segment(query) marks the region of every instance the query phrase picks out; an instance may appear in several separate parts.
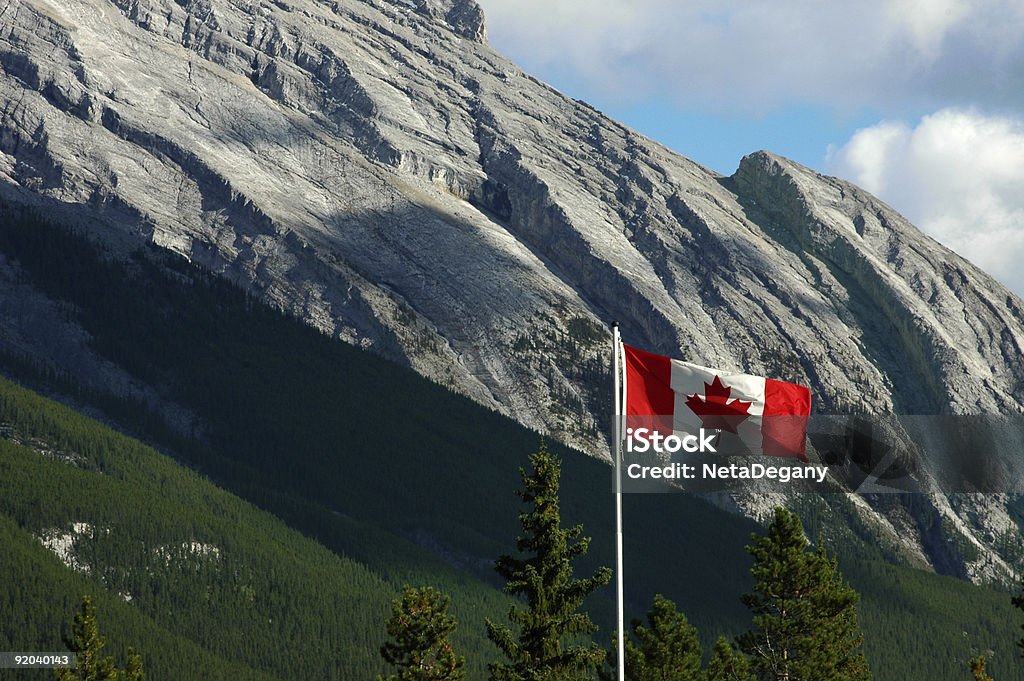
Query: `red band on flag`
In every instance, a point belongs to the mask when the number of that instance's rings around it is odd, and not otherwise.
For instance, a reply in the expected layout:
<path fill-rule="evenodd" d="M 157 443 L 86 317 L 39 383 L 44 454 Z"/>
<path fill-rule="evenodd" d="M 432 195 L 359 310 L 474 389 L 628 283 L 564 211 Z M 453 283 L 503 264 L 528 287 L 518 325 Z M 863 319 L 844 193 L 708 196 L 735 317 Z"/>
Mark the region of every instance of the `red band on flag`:
<path fill-rule="evenodd" d="M 627 386 L 625 411 L 628 426 L 634 428 L 645 427 L 667 435 L 672 433 L 672 416 L 674 412 L 675 395 L 671 386 L 671 359 L 624 345 L 626 385 Z"/>
<path fill-rule="evenodd" d="M 811 397 L 809 389 L 800 385 L 767 378 L 765 382 L 765 399 L 764 416 L 795 415 L 809 415 L 811 408 Z"/>
<path fill-rule="evenodd" d="M 796 456 L 808 463 L 805 448 L 807 422 L 811 407 L 811 398 L 809 389 L 799 385 L 766 378 L 764 420 L 762 427 L 763 453 L 770 456 Z"/>

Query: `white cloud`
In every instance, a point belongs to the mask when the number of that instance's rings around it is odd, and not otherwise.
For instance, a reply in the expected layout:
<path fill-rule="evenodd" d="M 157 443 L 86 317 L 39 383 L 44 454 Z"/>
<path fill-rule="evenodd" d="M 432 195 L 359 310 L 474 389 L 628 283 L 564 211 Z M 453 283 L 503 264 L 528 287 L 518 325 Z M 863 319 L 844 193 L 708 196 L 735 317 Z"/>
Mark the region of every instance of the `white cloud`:
<path fill-rule="evenodd" d="M 881 196 L 888 186 L 894 160 L 902 156 L 912 132 L 905 123 L 884 121 L 870 128 L 859 130 L 841 150 L 829 149 L 827 163 L 833 164 L 837 174 L 847 178 L 855 178 L 854 182 L 871 192 Z"/>
<path fill-rule="evenodd" d="M 1018 0 L 865 0 L 849 3 L 802 0 L 653 0 L 480 0 L 487 15 L 492 42 L 531 72 L 559 73 L 608 94 L 636 102 L 653 93 L 672 96 L 682 103 L 744 113 L 761 112 L 796 101 L 853 110 L 930 98 L 934 103 L 1024 104 L 1024 4 Z"/>
<path fill-rule="evenodd" d="M 1024 121 L 1010 117 L 985 115 L 974 110 L 948 108 L 923 118 L 913 127 L 897 122 L 885 122 L 857 131 L 843 147 L 831 150 L 826 163 L 827 171 L 855 182 L 879 196 L 928 233 L 1003 281 L 1021 296 L 1024 291 L 1024 203 Z"/>
<path fill-rule="evenodd" d="M 884 3 L 883 8 L 890 21 L 896 26 L 897 32 L 905 35 L 917 53 L 927 58 L 934 58 L 939 56 L 940 49 L 946 34 L 960 22 L 971 16 L 972 8 L 969 3 L 962 0 L 903 0 Z"/>

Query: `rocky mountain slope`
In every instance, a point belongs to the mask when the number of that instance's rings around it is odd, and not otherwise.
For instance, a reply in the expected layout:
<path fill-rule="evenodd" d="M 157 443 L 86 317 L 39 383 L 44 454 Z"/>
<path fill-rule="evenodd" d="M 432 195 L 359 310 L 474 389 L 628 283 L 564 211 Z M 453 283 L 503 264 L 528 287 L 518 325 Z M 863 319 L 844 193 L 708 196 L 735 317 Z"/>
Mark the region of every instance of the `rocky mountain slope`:
<path fill-rule="evenodd" d="M 33 206 L 95 234 L 122 256 L 148 241 L 164 246 L 251 289 L 330 334 L 397 360 L 523 422 L 601 456 L 607 415 L 606 321 L 618 319 L 628 342 L 664 354 L 809 384 L 821 412 L 1021 413 L 1024 400 L 1024 304 L 987 275 L 922 234 L 894 211 L 859 188 L 762 151 L 745 157 L 732 177 L 720 177 L 526 75 L 487 45 L 482 12 L 471 0 L 1 0 L 0 26 L 0 198 Z M 980 558 L 937 559 L 944 537 L 928 537 L 904 506 L 861 504 L 884 534 L 899 538 L 914 561 L 980 579 L 1008 576 L 1013 567 L 993 546 L 1018 530 L 1000 498 L 964 501 L 935 494 L 926 506 L 982 552 Z M 17 267 L 0 261 L 3 345 L 50 360 L 108 389 L 125 391 L 132 379 L 89 358 L 87 343 L 59 311 L 16 294 Z M 37 342 L 41 328 L 60 328 L 59 339 Z M 740 504 L 756 516 L 757 499 Z"/>

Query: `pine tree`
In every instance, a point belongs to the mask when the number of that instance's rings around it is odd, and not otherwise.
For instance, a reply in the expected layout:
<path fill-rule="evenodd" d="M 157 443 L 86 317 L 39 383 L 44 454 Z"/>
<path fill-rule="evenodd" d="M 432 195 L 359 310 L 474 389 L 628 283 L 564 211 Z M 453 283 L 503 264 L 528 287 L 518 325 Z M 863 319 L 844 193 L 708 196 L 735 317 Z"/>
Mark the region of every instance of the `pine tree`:
<path fill-rule="evenodd" d="M 654 597 L 651 608 L 647 614 L 647 626 L 637 619 L 631 623 L 636 643 L 629 636 L 625 640 L 626 663 L 625 667 L 626 677 L 629 681 L 695 681 L 699 675 L 702 653 L 696 628 L 688 622 L 686 615 L 677 611 L 675 603 L 659 594 Z M 615 652 L 613 647 L 609 663 L 615 669 Z M 602 672 L 602 678 L 611 679 L 610 675 Z"/>
<path fill-rule="evenodd" d="M 525 605 L 513 605 L 507 617 L 518 630 L 486 620 L 487 635 L 509 661 L 490 664 L 492 681 L 570 681 L 589 678 L 590 672 L 604 661 L 605 651 L 593 644 L 586 645 L 581 639 L 597 630 L 587 613 L 578 612 L 586 596 L 610 580 L 611 569 L 602 567 L 587 579 L 573 579 L 571 561 L 587 553 L 590 539 L 582 536 L 582 526 L 562 528 L 559 504 L 560 460 L 548 453 L 543 443 L 538 451 L 530 456 L 532 471 L 528 474 L 521 469 L 523 489 L 516 494 L 531 507 L 520 515 L 522 534 L 516 538 L 517 551 L 524 557 L 501 556 L 496 562 L 496 570 L 506 581 L 505 591 L 525 599 Z"/>
<path fill-rule="evenodd" d="M 144 681 L 145 675 L 143 668 L 141 655 L 136 653 L 133 648 L 128 648 L 128 662 L 126 667 L 122 674 L 122 681 Z"/>
<path fill-rule="evenodd" d="M 702 676 L 700 681 L 749 681 L 753 679 L 750 669 L 749 661 L 743 653 L 737 650 L 729 643 L 725 637 L 719 637 L 714 644 L 712 655 L 707 668 Z"/>
<path fill-rule="evenodd" d="M 754 592 L 743 596 L 743 601 L 754 614 L 754 630 L 741 637 L 740 646 L 751 658 L 751 666 L 756 678 L 768 681 L 865 681 L 871 677 L 861 648 L 863 639 L 857 616 L 858 594 L 841 578 L 835 558 L 827 555 L 822 547 L 809 551 L 799 518 L 783 508 L 777 508 L 766 536 L 753 535 L 753 544 L 746 548 L 756 561 L 751 571 L 755 581 Z"/>
<path fill-rule="evenodd" d="M 464 677 L 464 658 L 456 656 L 452 646 L 448 639 L 456 627 L 456 621 L 447 615 L 450 598 L 431 587 L 413 588 L 405 585 L 400 598 L 392 602 L 392 614 L 387 624 L 387 633 L 392 638 L 381 647 L 381 654 L 386 662 L 399 667 L 399 673 L 377 678 L 382 681 L 461 681 Z"/>
<path fill-rule="evenodd" d="M 64 642 L 70 651 L 76 653 L 75 667 L 55 670 L 57 681 L 141 681 L 145 678 L 141 656 L 129 649 L 128 667 L 123 671 L 118 669 L 112 656 L 101 656 L 106 641 L 99 633 L 95 607 L 90 596 L 86 595 L 82 600 L 80 612 L 74 616 L 71 639 L 65 638 Z"/>

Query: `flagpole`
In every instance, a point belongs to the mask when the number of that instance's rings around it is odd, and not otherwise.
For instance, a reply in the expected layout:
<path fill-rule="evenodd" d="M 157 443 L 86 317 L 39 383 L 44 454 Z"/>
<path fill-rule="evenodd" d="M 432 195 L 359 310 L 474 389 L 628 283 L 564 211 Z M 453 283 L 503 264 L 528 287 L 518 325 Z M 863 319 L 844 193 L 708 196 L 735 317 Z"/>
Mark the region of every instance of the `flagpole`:
<path fill-rule="evenodd" d="M 621 346 L 618 323 L 612 321 L 613 341 L 613 382 L 614 408 L 612 430 L 612 450 L 615 461 L 616 532 L 617 642 L 617 681 L 625 681 L 624 614 L 623 547 L 621 472 L 622 415 L 624 411 L 623 398 L 620 385 L 620 358 Z"/>

